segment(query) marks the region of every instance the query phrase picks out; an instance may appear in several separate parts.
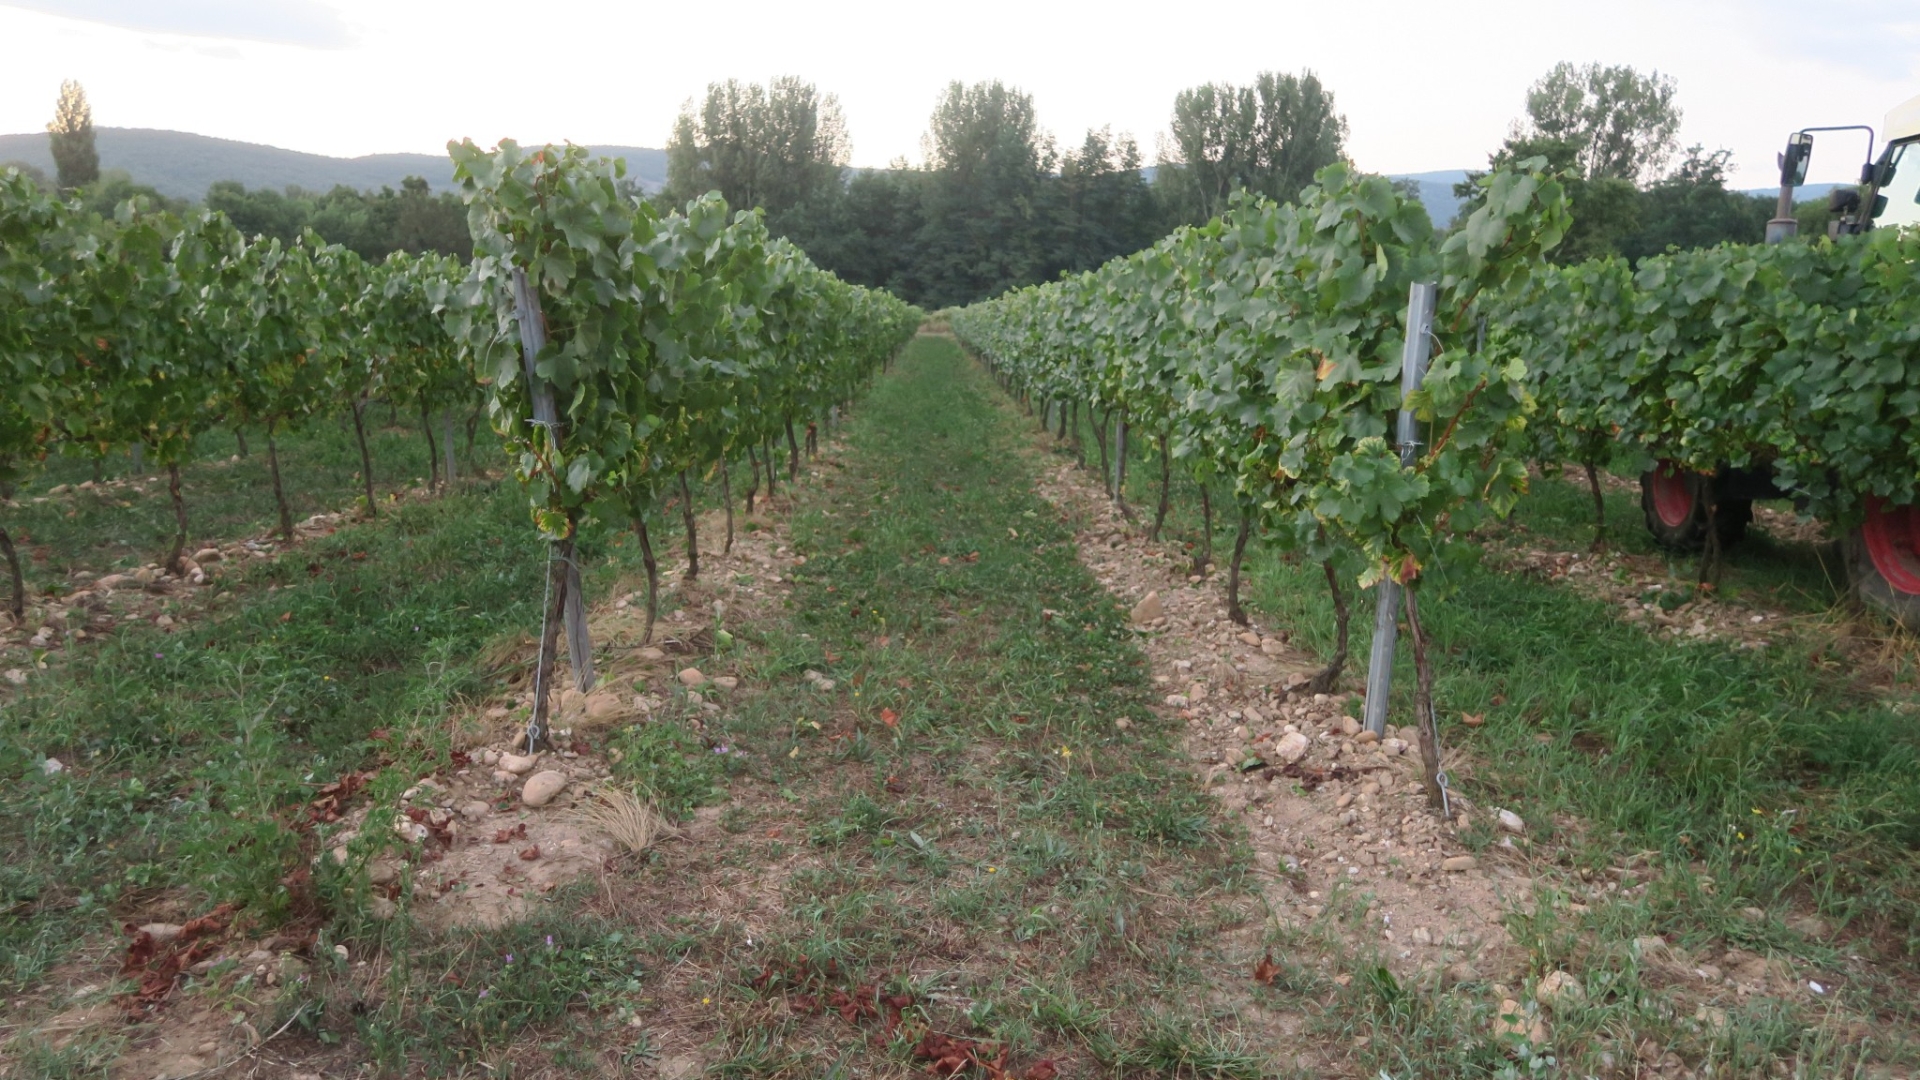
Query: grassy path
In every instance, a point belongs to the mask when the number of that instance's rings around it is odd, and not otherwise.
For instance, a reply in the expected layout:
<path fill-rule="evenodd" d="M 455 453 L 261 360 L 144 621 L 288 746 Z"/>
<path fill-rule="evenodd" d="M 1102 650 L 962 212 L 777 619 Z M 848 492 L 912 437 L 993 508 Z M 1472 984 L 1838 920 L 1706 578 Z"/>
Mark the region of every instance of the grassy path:
<path fill-rule="evenodd" d="M 1214 827 L 1210 804 L 1184 772 L 1173 732 L 1147 710 L 1145 668 L 1116 605 L 1076 560 L 1071 529 L 1032 492 L 1014 419 L 949 339 L 920 337 L 860 409 L 836 474 L 806 495 L 791 525 L 800 568 L 791 623 L 751 643 L 766 692 L 716 733 L 739 774 L 718 824 L 701 842 L 662 849 L 663 865 L 637 870 L 603 914 L 683 944 L 677 975 L 662 990 L 657 1038 L 674 1060 L 733 1076 L 890 1074 L 924 1066 L 928 1031 L 1004 1049 L 1015 1076 L 1048 1060 L 1078 1076 L 1107 1071 L 1252 1076 L 1272 1072 L 1256 1030 L 1220 1010 L 1260 1009 L 1246 998 L 1259 925 L 1243 850 Z M 910 1003 L 896 1029 L 884 1001 L 877 1015 L 827 1007 L 836 992 L 872 996 Z M 1225 963 L 1242 989 L 1217 992 Z M 809 689 L 808 670 L 832 680 L 832 690 Z M 681 870 L 703 878 L 672 887 Z"/>

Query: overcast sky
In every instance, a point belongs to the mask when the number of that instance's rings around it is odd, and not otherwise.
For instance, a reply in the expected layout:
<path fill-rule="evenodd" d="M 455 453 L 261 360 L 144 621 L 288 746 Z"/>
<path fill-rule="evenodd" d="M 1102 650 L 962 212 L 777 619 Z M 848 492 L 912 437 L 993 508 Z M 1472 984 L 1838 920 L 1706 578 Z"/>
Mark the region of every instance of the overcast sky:
<path fill-rule="evenodd" d="M 1613 0 L 1603 3 L 1550 0 L 1376 0 L 1358 3 L 1264 0 L 1140 5 L 991 0 L 956 6 L 832 0 L 661 5 L 593 0 L 0 0 L 0 133 L 44 130 L 63 77 L 84 82 L 97 125 L 175 129 L 341 156 L 390 151 L 440 152 L 450 137 L 663 146 L 678 107 L 712 80 L 796 74 L 839 96 L 852 134 L 855 165 L 882 165 L 901 155 L 917 161 L 926 118 L 946 81 L 1000 79 L 1033 93 L 1042 125 L 1070 145 L 1091 125 L 1135 133 L 1150 158 L 1177 90 L 1211 80 L 1246 81 L 1261 70 L 1317 71 L 1350 122 L 1350 155 L 1365 170 L 1407 172 L 1479 166 L 1523 108 L 1525 87 L 1558 61 L 1623 63 L 1677 77 L 1685 143 L 1733 150 L 1737 187 L 1772 184 L 1774 156 L 1789 130 L 1809 125 L 1871 123 L 1920 90 L 1920 0 Z M 1865 146 L 1854 136 L 1821 137 L 1811 180 L 1851 180 Z"/>

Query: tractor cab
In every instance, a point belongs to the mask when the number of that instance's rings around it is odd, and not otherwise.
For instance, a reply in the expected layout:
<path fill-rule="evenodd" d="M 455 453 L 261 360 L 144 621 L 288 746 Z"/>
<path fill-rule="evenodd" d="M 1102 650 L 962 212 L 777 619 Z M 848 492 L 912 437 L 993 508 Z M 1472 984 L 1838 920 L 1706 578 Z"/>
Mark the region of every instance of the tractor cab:
<path fill-rule="evenodd" d="M 1854 234 L 1878 227 L 1909 227 L 1920 225 L 1920 96 L 1895 107 L 1886 117 L 1884 151 L 1874 159 L 1875 132 L 1866 125 L 1809 128 L 1793 133 L 1778 160 L 1781 167 L 1780 194 L 1775 217 L 1767 223 L 1766 242 L 1775 244 L 1795 235 L 1798 226 L 1793 213 L 1793 190 L 1804 183 L 1816 132 L 1865 132 L 1868 149 L 1857 186 L 1836 188 L 1829 193 L 1829 235 Z"/>

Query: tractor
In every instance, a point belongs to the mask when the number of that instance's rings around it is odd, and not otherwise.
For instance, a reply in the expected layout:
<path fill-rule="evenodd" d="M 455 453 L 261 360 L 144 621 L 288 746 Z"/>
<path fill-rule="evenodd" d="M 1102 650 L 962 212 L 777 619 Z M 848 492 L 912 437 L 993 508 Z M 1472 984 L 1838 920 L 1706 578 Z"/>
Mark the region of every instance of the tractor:
<path fill-rule="evenodd" d="M 1804 183 L 1816 131 L 1865 131 L 1869 144 L 1858 187 L 1837 188 L 1829 193 L 1829 235 L 1836 236 L 1889 227 L 1920 228 L 1920 96 L 1893 108 L 1885 120 L 1885 146 L 1877 160 L 1873 156 L 1874 132 L 1866 126 L 1807 128 L 1792 134 L 1780 158 L 1780 193 L 1775 217 L 1767 223 L 1765 241 L 1782 243 L 1796 236 L 1793 191 Z M 1642 506 L 1648 529 L 1660 545 L 1679 550 L 1697 550 L 1707 541 L 1710 528 L 1721 546 L 1740 540 L 1751 520 L 1754 500 L 1793 498 L 1775 484 L 1772 468 L 1764 462 L 1749 468 L 1722 467 L 1709 474 L 1689 472 L 1663 460 L 1641 475 Z M 1895 507 L 1875 500 L 1866 507 L 1864 520 L 1840 541 L 1850 586 L 1859 601 L 1890 616 L 1910 630 L 1920 631 L 1920 502 Z"/>

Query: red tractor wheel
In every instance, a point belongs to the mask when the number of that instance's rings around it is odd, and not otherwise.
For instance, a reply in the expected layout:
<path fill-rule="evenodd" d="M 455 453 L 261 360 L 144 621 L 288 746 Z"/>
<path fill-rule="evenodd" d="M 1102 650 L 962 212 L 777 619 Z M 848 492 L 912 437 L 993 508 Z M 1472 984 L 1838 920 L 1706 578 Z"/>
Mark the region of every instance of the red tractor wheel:
<path fill-rule="evenodd" d="M 1848 537 L 1845 546 L 1849 576 L 1856 596 L 1863 604 L 1882 611 L 1907 628 L 1920 633 L 1920 503 L 1894 507 L 1879 498 L 1869 499 L 1864 520 Z"/>
<path fill-rule="evenodd" d="M 1704 546 L 1710 519 L 1717 530 L 1722 548 L 1740 541 L 1752 517 L 1751 500 L 1717 499 L 1713 477 L 1683 469 L 1672 462 L 1663 460 L 1641 477 L 1643 511 L 1649 531 L 1660 546 L 1692 552 Z"/>

